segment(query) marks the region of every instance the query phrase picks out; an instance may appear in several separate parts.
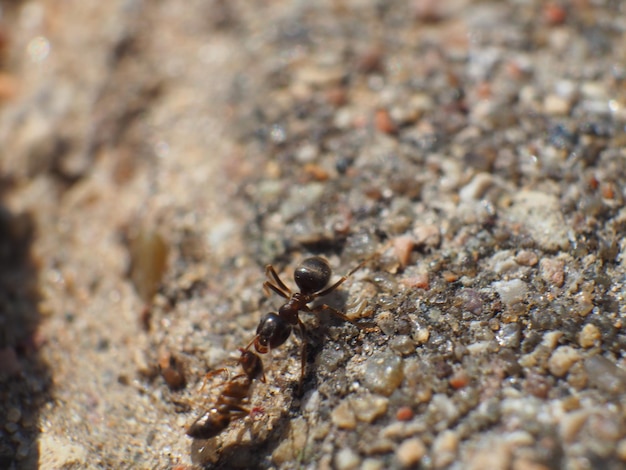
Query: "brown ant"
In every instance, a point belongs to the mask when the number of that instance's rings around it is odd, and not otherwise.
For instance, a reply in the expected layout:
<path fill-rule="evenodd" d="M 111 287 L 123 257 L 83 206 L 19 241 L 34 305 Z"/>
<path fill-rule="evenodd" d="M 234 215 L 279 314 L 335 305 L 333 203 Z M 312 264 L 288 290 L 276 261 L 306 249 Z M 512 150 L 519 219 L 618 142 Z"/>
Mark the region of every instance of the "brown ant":
<path fill-rule="evenodd" d="M 363 261 L 344 276 L 330 286 L 326 287 L 332 275 L 332 271 L 328 262 L 323 258 L 315 256 L 303 260 L 294 272 L 294 280 L 300 291 L 292 292 L 281 279 L 272 265 L 266 265 L 266 275 L 268 279 L 263 285 L 267 293 L 270 289 L 287 300 L 276 312 L 271 312 L 262 317 L 256 331 L 256 335 L 247 347 L 253 344 L 257 352 L 264 354 L 284 344 L 295 327 L 299 328 L 301 333 L 305 333 L 305 327 L 299 316 L 299 312 L 316 313 L 326 309 L 343 320 L 354 324 L 354 322 L 342 313 L 325 304 L 311 308 L 307 305 L 318 298 L 328 295 L 342 284 L 355 272 L 371 259 L 370 257 Z M 301 352 L 301 383 L 306 363 L 304 338 L 303 337 Z"/>
<path fill-rule="evenodd" d="M 188 436 L 198 439 L 209 439 L 215 437 L 225 430 L 232 421 L 247 416 L 251 412 L 242 406 L 242 402 L 248 398 L 253 380 L 258 379 L 265 383 L 264 369 L 261 358 L 256 354 L 248 349 L 239 348 L 241 355 L 238 361 L 242 368 L 244 373 L 235 376 L 226 383 L 214 406 L 204 413 L 191 424 L 186 432 Z M 228 369 L 218 369 L 206 375 L 205 382 L 210 377 Z"/>

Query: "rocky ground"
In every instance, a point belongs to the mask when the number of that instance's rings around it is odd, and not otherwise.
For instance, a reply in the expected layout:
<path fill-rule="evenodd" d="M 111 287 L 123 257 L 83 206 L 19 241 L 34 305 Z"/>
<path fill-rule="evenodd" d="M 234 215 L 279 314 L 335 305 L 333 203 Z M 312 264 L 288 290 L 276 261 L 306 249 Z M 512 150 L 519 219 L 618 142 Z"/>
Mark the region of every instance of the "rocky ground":
<path fill-rule="evenodd" d="M 0 1 L 0 466 L 8 469 L 137 468 L 529 469 L 626 469 L 625 273 L 626 269 L 626 4 L 619 1 L 322 0 L 317 2 L 197 0 L 39 1 Z M 252 413 L 212 440 L 191 440 L 184 429 L 217 398 L 227 374 L 213 375 L 201 390 L 205 372 L 225 367 L 236 375 L 238 348 L 250 343 L 262 314 L 280 307 L 280 297 L 263 293 L 264 266 L 271 262 L 290 287 L 295 266 L 311 254 L 327 257 L 337 278 L 370 256 L 370 260 L 324 301 L 347 314 L 359 328 L 328 313 L 301 316 L 307 329 L 305 376 L 299 389 L 301 338 L 293 337 L 264 358 L 267 381 L 255 381 L 250 397 Z"/>

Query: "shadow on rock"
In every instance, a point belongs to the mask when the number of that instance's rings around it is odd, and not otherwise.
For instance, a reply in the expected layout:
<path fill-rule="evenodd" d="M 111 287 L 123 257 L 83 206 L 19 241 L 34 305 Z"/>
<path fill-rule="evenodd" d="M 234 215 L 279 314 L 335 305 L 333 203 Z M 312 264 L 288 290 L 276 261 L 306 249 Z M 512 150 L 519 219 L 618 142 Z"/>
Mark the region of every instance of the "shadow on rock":
<path fill-rule="evenodd" d="M 48 400 L 51 381 L 48 367 L 40 357 L 41 338 L 37 331 L 40 320 L 37 268 L 31 256 L 31 248 L 35 233 L 33 218 L 26 214 L 13 214 L 4 207 L 0 207 L 0 424 L 0 468 L 38 468 L 39 452 L 37 441 L 39 433 L 39 411 Z"/>
<path fill-rule="evenodd" d="M 194 440 L 191 445 L 191 455 L 193 463 L 207 470 L 240 469 L 260 470 L 268 467 L 272 464 L 265 460 L 260 460 L 261 456 L 271 455 L 273 450 L 281 441 L 284 433 L 287 420 L 288 411 L 284 410 L 275 420 L 272 429 L 266 432 L 252 429 L 253 439 L 242 439 L 249 429 L 247 426 L 240 430 L 235 439 L 231 439 L 225 446 L 220 443 L 219 438 L 207 440 Z"/>

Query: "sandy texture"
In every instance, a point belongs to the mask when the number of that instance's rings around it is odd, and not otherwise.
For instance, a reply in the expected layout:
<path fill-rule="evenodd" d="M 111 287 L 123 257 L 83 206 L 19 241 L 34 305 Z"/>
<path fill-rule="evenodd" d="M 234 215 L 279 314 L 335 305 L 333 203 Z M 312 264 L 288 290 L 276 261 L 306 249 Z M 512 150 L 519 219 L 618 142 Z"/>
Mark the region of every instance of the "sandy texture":
<path fill-rule="evenodd" d="M 625 250 L 626 209 L 626 11 L 621 1 L 519 2 L 453 0 L 284 2 L 207 0 L 171 1 L 4 1 L 0 9 L 0 468 L 126 468 L 497 469 L 617 469 L 626 467 Z M 271 262 L 292 290 L 292 273 L 302 259 L 313 254 L 327 257 L 337 278 L 368 257 L 370 261 L 322 301 L 346 313 L 360 328 L 328 313 L 301 315 L 307 330 L 305 376 L 299 391 L 301 338 L 293 336 L 264 359 L 267 382 L 254 381 L 248 406 L 253 412 L 210 441 L 192 440 L 184 434 L 188 425 L 215 401 L 229 375 L 215 373 L 201 390 L 205 372 L 225 367 L 235 376 L 239 349 L 252 341 L 260 316 L 281 306 L 280 297 L 263 293 L 264 266 Z"/>

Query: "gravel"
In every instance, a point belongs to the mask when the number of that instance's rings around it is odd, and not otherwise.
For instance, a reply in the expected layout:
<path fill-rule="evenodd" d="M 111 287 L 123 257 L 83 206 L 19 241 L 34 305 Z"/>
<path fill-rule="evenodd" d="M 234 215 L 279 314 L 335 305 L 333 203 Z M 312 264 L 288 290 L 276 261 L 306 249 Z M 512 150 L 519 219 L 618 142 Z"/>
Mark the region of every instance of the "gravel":
<path fill-rule="evenodd" d="M 56 9 L 50 2 L 4 2 L 0 9 L 0 456 L 0 468 L 290 468 L 617 469 L 626 467 L 625 361 L 626 197 L 626 70 L 624 56 L 625 6 L 620 2 L 468 1 L 253 2 L 212 0 L 72 2 Z M 264 266 L 271 263 L 291 289 L 294 268 L 312 254 L 326 257 L 337 279 L 370 257 L 339 289 L 319 301 L 346 313 L 357 327 L 329 313 L 300 316 L 307 330 L 264 357 L 267 382 L 255 381 L 249 400 L 250 415 L 232 422 L 222 435 L 207 441 L 191 441 L 184 429 L 217 398 L 227 374 L 215 374 L 202 386 L 206 371 L 224 368 L 236 375 L 238 348 L 250 344 L 261 316 L 280 307 L 282 298 L 263 294 Z"/>

